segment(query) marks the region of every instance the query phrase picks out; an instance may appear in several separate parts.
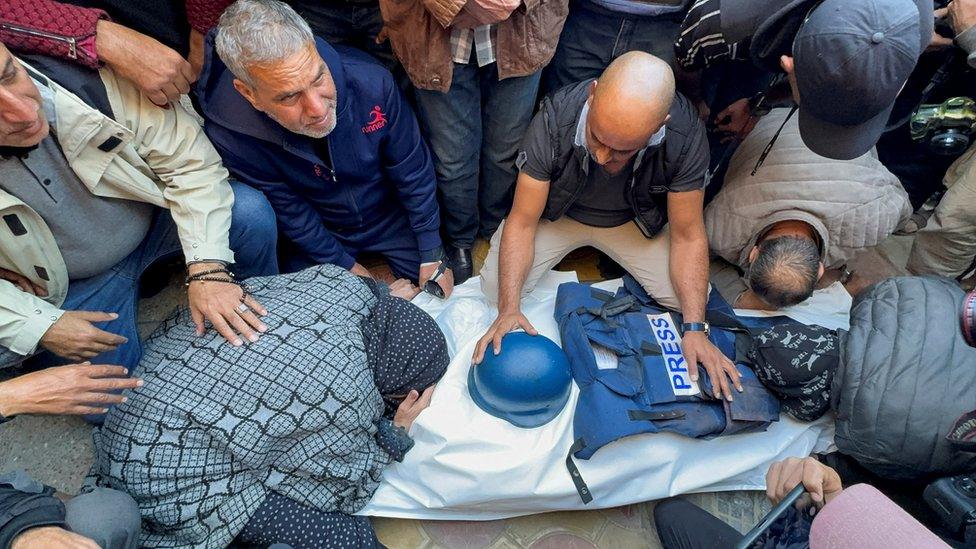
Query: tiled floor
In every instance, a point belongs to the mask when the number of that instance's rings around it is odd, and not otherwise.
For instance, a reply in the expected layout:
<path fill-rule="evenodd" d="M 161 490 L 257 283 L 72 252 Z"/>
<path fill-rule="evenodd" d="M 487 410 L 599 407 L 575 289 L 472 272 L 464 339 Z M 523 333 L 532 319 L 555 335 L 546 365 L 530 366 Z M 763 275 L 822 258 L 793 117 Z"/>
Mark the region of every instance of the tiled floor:
<path fill-rule="evenodd" d="M 660 548 L 653 522 L 653 502 L 612 509 L 553 513 L 489 522 L 445 522 L 377 518 L 374 523 L 382 542 L 392 548 L 489 548 L 495 549 L 525 547 L 534 549 L 617 548 Z M 90 464 L 92 453 L 90 430 L 80 419 L 24 416 L 0 426 L 0 471 L 22 468 L 37 478 L 67 493 L 76 493 Z M 733 492 L 727 493 L 690 495 L 689 499 L 743 531 L 754 525 L 769 507 L 760 492 Z M 905 237 L 894 237 L 877 249 L 868 251 L 852 263 L 852 268 L 869 282 L 902 273 L 912 240 Z M 169 286 L 156 296 L 140 303 L 139 326 L 144 337 L 185 298 L 177 276 Z M 577 270 L 584 281 L 600 278 L 595 253 L 583 251 L 574 255 L 566 265 Z M 475 251 L 479 267 L 488 249 L 483 242 Z"/>

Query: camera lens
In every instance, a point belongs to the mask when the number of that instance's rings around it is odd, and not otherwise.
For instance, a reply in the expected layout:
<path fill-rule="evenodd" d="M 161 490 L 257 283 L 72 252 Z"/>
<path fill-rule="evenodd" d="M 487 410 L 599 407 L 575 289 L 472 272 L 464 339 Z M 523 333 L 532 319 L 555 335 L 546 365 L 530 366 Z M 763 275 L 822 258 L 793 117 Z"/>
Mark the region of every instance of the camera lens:
<path fill-rule="evenodd" d="M 971 347 L 976 347 L 976 290 L 966 295 L 964 299 L 963 306 L 960 318 L 961 329 L 965 340 Z"/>
<path fill-rule="evenodd" d="M 942 155 L 957 155 L 962 153 L 968 148 L 970 141 L 969 137 L 965 134 L 955 129 L 949 129 L 933 135 L 930 141 L 930 146 L 933 152 Z"/>

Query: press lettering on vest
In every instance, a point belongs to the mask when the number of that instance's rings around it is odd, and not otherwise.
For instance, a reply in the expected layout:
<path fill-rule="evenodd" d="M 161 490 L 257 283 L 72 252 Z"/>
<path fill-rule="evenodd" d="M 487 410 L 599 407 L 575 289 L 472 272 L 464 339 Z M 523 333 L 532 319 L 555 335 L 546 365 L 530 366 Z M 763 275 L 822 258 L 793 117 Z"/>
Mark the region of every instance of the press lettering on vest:
<path fill-rule="evenodd" d="M 701 394 L 697 382 L 691 380 L 687 365 L 682 352 L 680 334 L 673 322 L 670 314 L 665 313 L 657 315 L 647 315 L 650 325 L 654 328 L 653 333 L 661 350 L 674 396 L 693 396 Z"/>

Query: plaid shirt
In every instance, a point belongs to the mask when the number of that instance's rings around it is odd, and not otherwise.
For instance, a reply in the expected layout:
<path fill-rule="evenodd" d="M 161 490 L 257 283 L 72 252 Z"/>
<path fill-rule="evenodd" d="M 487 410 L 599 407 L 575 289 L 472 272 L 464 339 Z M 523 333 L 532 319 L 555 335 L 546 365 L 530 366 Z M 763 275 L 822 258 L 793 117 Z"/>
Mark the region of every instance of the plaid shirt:
<path fill-rule="evenodd" d="M 483 25 L 473 28 L 454 28 L 451 35 L 451 41 L 453 56 L 453 61 L 457 63 L 466 64 L 470 62 L 472 49 L 474 49 L 479 68 L 488 65 L 496 61 L 494 38 L 495 30 L 495 25 Z"/>

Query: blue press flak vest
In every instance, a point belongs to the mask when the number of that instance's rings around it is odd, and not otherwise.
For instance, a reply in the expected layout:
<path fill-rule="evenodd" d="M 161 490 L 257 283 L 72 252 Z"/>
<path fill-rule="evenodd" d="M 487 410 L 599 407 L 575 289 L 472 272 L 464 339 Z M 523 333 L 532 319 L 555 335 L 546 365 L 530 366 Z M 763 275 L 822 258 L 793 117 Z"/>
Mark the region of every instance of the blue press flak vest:
<path fill-rule="evenodd" d="M 749 329 L 796 322 L 785 317 L 761 318 L 738 317 L 714 289 L 708 301 L 706 316 L 711 325 L 709 338 L 739 368 L 744 393 L 735 393 L 733 402 L 714 399 L 707 373 L 701 367 L 698 383 L 691 381 L 681 348 L 681 314 L 663 308 L 651 299 L 636 281 L 628 276 L 616 294 L 578 283 L 564 283 L 558 289 L 555 310 L 563 348 L 569 359 L 574 379 L 580 389 L 574 420 L 574 443 L 566 462 L 582 501 L 588 503 L 592 497 L 572 458 L 587 459 L 606 444 L 630 435 L 663 431 L 701 438 L 764 430 L 779 417 L 780 403 L 759 381 L 744 361 L 746 347 L 740 348 L 737 360 L 736 341 L 738 333 L 741 347 L 750 344 Z"/>

